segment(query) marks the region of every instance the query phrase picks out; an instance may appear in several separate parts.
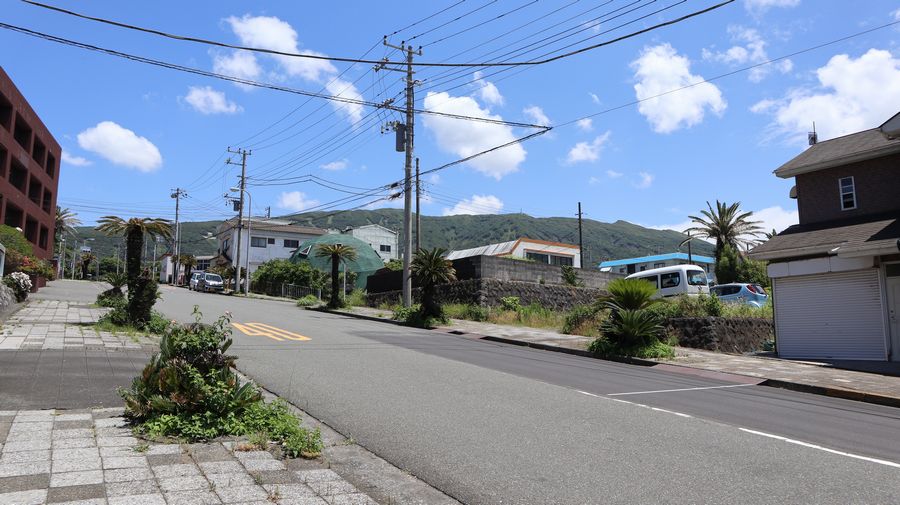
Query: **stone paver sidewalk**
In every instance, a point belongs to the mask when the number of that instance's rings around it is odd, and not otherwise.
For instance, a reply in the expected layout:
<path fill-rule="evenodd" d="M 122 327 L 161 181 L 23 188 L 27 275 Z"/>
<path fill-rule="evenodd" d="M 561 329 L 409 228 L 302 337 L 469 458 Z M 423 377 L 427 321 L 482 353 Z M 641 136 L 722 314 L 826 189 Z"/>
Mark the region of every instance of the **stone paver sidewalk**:
<path fill-rule="evenodd" d="M 149 444 L 134 437 L 121 416 L 122 409 L 0 411 L 0 505 L 58 504 L 63 505 L 190 505 L 198 504 L 291 505 L 373 505 L 377 503 L 319 462 L 302 460 L 276 460 L 269 451 L 255 450 L 243 451 L 243 445 L 232 442 L 197 444 Z"/>
<path fill-rule="evenodd" d="M 828 394 L 878 403 L 900 405 L 900 377 L 836 368 L 826 363 L 804 362 L 757 356 L 735 355 L 678 347 L 673 360 L 658 360 L 659 363 L 757 377 L 778 382 L 780 386 L 796 386 L 800 388 L 820 388 Z M 593 339 L 575 335 L 566 335 L 550 330 L 538 329 L 461 320 L 452 320 L 452 325 L 440 329 L 469 334 L 492 337 L 526 344 L 580 350 L 584 351 Z M 353 306 L 350 313 L 370 318 L 389 319 L 389 311 Z"/>
<path fill-rule="evenodd" d="M 145 346 L 155 347 L 156 339 L 138 335 L 133 336 L 117 335 L 109 332 L 99 331 L 84 325 L 95 323 L 109 309 L 97 308 L 63 301 L 45 300 L 36 300 L 29 303 L 9 318 L 4 324 L 0 336 L 0 350 L 43 350 L 80 348 L 114 350 L 138 350 Z"/>

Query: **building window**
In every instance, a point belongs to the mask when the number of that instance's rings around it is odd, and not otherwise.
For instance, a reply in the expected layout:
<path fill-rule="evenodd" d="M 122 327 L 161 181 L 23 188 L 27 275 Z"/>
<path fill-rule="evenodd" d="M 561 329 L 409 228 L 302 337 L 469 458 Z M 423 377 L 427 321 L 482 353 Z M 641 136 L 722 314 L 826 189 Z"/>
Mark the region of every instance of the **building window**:
<path fill-rule="evenodd" d="M 660 268 L 665 267 L 665 263 L 664 262 L 662 263 L 654 263 L 653 269 L 654 268 Z"/>
<path fill-rule="evenodd" d="M 545 254 L 530 252 L 526 252 L 526 259 L 532 260 L 539 263 L 548 264 L 549 262 L 549 255 Z"/>
<path fill-rule="evenodd" d="M 550 264 L 557 266 L 574 266 L 574 257 L 564 256 L 550 255 Z"/>
<path fill-rule="evenodd" d="M 380 252 L 385 252 L 390 253 L 391 251 L 391 245 L 388 245 L 382 244 L 379 246 Z"/>
<path fill-rule="evenodd" d="M 624 268 L 619 268 L 619 273 L 623 273 L 622 274 L 626 273 L 627 269 L 623 267 Z"/>
<path fill-rule="evenodd" d="M 660 287 L 662 288 L 677 287 L 680 283 L 680 272 L 674 272 L 672 273 L 661 274 L 660 279 Z"/>
<path fill-rule="evenodd" d="M 262 248 L 266 248 L 267 246 L 267 239 L 264 237 L 251 237 L 250 245 L 251 247 Z"/>
<path fill-rule="evenodd" d="M 857 206 L 855 190 L 854 177 L 850 176 L 839 179 L 839 184 L 841 199 L 841 206 L 842 210 L 851 210 L 856 209 Z"/>
<path fill-rule="evenodd" d="M 645 271 L 646 270 L 646 266 L 645 265 L 641 265 L 639 270 L 641 271 Z"/>
<path fill-rule="evenodd" d="M 291 239 L 284 239 L 283 244 L 284 247 L 287 248 L 295 249 L 299 247 L 299 240 Z"/>

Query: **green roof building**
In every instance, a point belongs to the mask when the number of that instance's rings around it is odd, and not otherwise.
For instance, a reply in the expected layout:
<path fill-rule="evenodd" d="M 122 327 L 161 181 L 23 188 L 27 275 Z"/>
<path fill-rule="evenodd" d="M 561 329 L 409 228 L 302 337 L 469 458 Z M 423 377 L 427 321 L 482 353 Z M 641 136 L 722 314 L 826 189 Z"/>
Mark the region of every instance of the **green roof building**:
<path fill-rule="evenodd" d="M 317 257 L 317 250 L 320 245 L 342 244 L 353 248 L 356 252 L 357 258 L 352 261 L 346 261 L 345 266 L 347 270 L 358 274 L 355 284 L 356 288 L 365 289 L 368 277 L 384 266 L 384 262 L 369 244 L 350 235 L 330 233 L 304 241 L 290 259 L 291 262 L 306 262 L 316 269 L 326 272 L 331 272 L 331 257 Z"/>

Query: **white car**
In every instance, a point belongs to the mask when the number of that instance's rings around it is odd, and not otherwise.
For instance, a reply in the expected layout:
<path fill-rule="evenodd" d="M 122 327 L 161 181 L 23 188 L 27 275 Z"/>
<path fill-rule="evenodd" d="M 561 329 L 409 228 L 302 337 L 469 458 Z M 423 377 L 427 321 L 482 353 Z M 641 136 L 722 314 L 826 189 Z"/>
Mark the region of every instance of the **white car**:
<path fill-rule="evenodd" d="M 196 290 L 201 275 L 204 273 L 200 271 L 196 271 L 192 273 L 188 286 L 189 290 Z"/>
<path fill-rule="evenodd" d="M 652 269 L 632 274 L 625 278 L 629 279 L 636 278 L 648 281 L 658 289 L 655 297 L 661 297 L 676 296 L 682 294 L 697 296 L 703 294 L 709 295 L 710 290 L 706 273 L 701 267 L 694 265 L 678 265 L 674 266 Z"/>

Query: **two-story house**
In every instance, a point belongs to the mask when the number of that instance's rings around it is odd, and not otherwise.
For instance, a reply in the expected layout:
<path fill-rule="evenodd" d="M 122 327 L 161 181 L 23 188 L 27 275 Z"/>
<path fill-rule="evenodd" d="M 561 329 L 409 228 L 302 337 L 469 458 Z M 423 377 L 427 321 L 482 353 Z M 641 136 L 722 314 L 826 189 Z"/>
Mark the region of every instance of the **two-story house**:
<path fill-rule="evenodd" d="M 399 236 L 398 232 L 377 224 L 370 224 L 357 227 L 349 227 L 340 232 L 352 236 L 369 244 L 381 258 L 385 263 L 393 259 L 399 259 Z"/>
<path fill-rule="evenodd" d="M 798 200 L 799 222 L 751 251 L 751 257 L 769 261 L 768 272 L 773 281 L 777 352 L 784 358 L 819 358 L 900 361 L 900 113 L 879 127 L 818 143 L 774 171 L 778 177 L 796 179 L 790 195 Z"/>
<path fill-rule="evenodd" d="M 238 242 L 237 218 L 226 220 L 218 228 L 216 234 L 218 242 L 219 258 L 231 265 L 240 247 L 239 258 L 241 266 L 248 269 L 248 273 L 252 273 L 264 262 L 276 259 L 289 259 L 302 243 L 308 239 L 326 234 L 326 230 L 318 228 L 297 225 L 287 220 L 254 218 L 243 220 L 240 244 Z"/>

